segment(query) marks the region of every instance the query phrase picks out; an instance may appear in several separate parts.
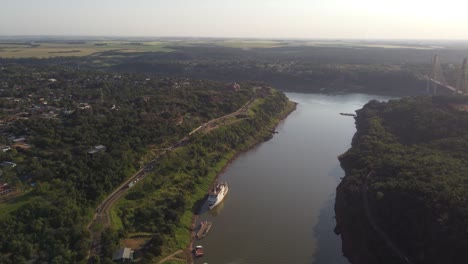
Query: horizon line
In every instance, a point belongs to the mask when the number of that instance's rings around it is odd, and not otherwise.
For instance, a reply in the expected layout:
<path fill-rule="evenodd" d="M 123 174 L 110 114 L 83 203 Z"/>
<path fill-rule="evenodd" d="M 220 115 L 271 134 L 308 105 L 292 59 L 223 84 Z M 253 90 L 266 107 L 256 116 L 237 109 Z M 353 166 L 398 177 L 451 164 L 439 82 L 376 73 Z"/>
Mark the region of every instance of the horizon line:
<path fill-rule="evenodd" d="M 438 39 L 430 38 L 383 38 L 345 37 L 242 37 L 212 36 L 191 36 L 173 35 L 175 36 L 167 35 L 162 36 L 150 35 L 72 35 L 50 34 L 40 34 L 36 35 L 20 34 L 10 35 L 12 34 L 0 34 L 0 38 L 41 38 L 39 37 L 48 38 L 111 38 L 160 38 L 164 39 L 175 38 L 202 39 L 228 39 L 251 40 L 317 40 L 340 41 L 348 40 L 371 41 L 468 41 L 468 38 L 442 38 Z"/>

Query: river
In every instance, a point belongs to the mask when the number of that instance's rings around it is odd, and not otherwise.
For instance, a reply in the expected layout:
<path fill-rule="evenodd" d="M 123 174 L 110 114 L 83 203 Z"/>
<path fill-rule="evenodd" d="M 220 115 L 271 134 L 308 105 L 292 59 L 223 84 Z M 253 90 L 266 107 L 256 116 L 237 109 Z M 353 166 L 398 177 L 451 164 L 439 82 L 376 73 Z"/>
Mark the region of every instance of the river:
<path fill-rule="evenodd" d="M 353 112 L 372 99 L 387 100 L 391 97 L 361 94 L 345 94 L 335 95 L 286 93 L 292 101 L 298 102 L 297 110 L 292 113 L 277 127 L 278 133 L 272 139 L 239 156 L 220 176 L 220 181 L 227 181 L 229 185 L 229 193 L 222 203 L 209 212 L 206 202 L 198 221 L 206 220 L 214 222 L 208 237 L 194 243 L 205 247 L 205 255 L 196 263 L 221 264 L 266 264 L 279 263 L 310 264 L 344 264 L 349 262 L 341 254 L 341 240 L 333 231 L 335 223 L 333 210 L 336 187 L 344 174 L 336 157 L 348 149 L 355 130 L 353 117 L 339 115 L 340 112 Z"/>

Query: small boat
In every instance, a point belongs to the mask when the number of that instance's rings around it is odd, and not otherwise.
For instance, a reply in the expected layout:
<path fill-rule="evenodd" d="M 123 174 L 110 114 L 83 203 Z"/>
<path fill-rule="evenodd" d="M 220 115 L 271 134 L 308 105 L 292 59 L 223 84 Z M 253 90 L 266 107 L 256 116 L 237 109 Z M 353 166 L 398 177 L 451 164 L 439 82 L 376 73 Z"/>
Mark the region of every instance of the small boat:
<path fill-rule="evenodd" d="M 203 221 L 200 223 L 200 227 L 196 235 L 196 238 L 199 239 L 203 238 L 207 235 L 211 228 L 213 222 Z"/>
<path fill-rule="evenodd" d="M 349 113 L 340 113 L 340 115 L 347 116 L 351 116 L 355 117 L 356 115 L 357 114 Z"/>
<path fill-rule="evenodd" d="M 204 255 L 204 250 L 202 246 L 200 245 L 199 245 L 195 247 L 194 252 L 195 257 L 200 257 Z"/>
<path fill-rule="evenodd" d="M 222 182 L 224 183 L 216 184 L 216 185 L 212 192 L 210 194 L 208 198 L 208 201 L 210 210 L 220 203 L 225 197 L 227 195 L 228 191 L 228 186 L 226 182 Z"/>

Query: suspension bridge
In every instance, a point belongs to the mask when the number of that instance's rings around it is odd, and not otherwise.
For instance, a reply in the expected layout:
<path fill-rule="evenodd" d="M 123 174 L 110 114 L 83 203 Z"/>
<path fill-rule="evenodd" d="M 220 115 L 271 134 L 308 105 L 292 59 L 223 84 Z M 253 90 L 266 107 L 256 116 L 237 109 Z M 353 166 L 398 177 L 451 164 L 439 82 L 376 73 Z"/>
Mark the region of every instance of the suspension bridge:
<path fill-rule="evenodd" d="M 438 93 L 438 88 L 446 89 L 456 94 L 468 94 L 468 71 L 467 58 L 464 59 L 458 73 L 456 84 L 455 86 L 451 85 L 446 79 L 441 65 L 440 59 L 438 55 L 434 55 L 432 59 L 432 63 L 431 72 L 427 75 L 423 77 L 427 80 L 427 87 L 426 85 L 427 92 L 434 95 Z"/>

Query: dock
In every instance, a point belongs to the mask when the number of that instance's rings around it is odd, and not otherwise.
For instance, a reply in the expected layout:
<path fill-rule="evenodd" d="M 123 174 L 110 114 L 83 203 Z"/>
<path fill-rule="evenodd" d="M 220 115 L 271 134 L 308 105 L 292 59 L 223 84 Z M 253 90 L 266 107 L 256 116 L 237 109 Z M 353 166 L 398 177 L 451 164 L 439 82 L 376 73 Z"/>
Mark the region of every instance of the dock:
<path fill-rule="evenodd" d="M 197 233 L 196 234 L 196 238 L 199 239 L 203 238 L 207 235 L 211 228 L 213 222 L 203 221 L 200 223 L 200 227 Z"/>
<path fill-rule="evenodd" d="M 349 113 L 340 113 L 340 115 L 346 116 L 350 116 L 355 117 L 356 115 L 357 114 Z"/>

